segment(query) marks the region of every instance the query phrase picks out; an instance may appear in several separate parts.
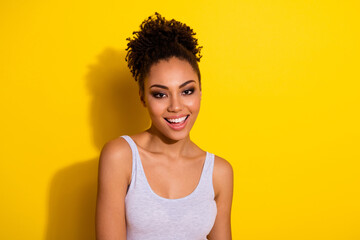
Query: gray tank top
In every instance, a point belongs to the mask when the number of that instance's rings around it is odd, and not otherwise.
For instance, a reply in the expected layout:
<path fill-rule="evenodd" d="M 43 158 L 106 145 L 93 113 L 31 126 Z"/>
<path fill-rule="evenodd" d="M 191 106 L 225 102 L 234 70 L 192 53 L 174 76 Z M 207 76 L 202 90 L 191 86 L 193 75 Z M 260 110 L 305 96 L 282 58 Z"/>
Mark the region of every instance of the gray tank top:
<path fill-rule="evenodd" d="M 127 240 L 140 240 L 144 239 L 149 240 L 204 240 L 206 239 L 214 224 L 217 212 L 216 203 L 214 199 L 214 192 L 212 180 L 212 175 L 214 163 L 214 154 L 207 152 L 200 179 L 196 188 L 193 192 L 183 198 L 173 199 L 164 198 L 156 194 L 151 188 L 146 178 L 141 161 L 138 149 L 136 144 L 131 137 L 124 135 L 122 137 L 127 141 L 131 148 L 132 152 L 132 174 L 131 181 L 125 199 Z"/>

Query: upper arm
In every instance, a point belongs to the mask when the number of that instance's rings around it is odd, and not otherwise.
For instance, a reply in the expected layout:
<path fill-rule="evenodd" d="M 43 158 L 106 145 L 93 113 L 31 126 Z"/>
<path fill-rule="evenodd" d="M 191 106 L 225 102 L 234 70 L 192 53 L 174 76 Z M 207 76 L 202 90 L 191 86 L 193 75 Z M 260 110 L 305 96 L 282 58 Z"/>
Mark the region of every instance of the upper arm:
<path fill-rule="evenodd" d="M 231 232 L 231 209 L 233 193 L 233 170 L 231 164 L 221 157 L 215 156 L 214 168 L 213 173 L 213 182 L 215 194 L 215 199 L 217 207 L 217 214 L 214 225 L 211 231 L 208 236 L 209 239 L 218 239 L 225 240 L 232 239 Z"/>
<path fill-rule="evenodd" d="M 100 153 L 98 175 L 98 189 L 96 209 L 96 238 L 99 240 L 115 240 L 126 239 L 125 203 L 125 197 L 131 176 L 132 156 L 131 150 L 125 139 L 119 138 L 110 141 L 106 143 Z"/>

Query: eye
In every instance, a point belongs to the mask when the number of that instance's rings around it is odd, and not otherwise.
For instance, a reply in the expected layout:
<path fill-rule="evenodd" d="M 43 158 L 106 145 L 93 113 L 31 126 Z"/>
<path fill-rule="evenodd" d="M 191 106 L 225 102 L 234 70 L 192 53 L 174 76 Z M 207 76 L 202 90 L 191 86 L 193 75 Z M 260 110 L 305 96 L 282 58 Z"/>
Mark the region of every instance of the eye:
<path fill-rule="evenodd" d="M 182 92 L 186 95 L 190 95 L 194 92 L 194 88 L 192 88 L 190 89 L 185 90 Z"/>
<path fill-rule="evenodd" d="M 152 93 L 152 96 L 156 98 L 162 98 L 166 96 L 164 93 L 158 92 L 154 92 L 156 93 Z"/>

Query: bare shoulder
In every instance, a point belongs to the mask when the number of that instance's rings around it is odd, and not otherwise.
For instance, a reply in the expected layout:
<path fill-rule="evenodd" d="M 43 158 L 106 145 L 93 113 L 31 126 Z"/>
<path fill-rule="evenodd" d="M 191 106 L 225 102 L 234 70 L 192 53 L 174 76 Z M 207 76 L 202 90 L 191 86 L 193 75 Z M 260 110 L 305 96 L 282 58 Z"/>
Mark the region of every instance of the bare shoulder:
<path fill-rule="evenodd" d="M 214 161 L 213 180 L 215 195 L 216 198 L 221 192 L 226 191 L 231 191 L 232 193 L 233 183 L 233 169 L 231 164 L 225 159 L 219 156 L 215 155 Z"/>
<path fill-rule="evenodd" d="M 225 159 L 219 156 L 215 155 L 214 164 L 214 171 L 218 174 L 222 175 L 226 175 L 233 174 L 233 169 L 231 164 Z"/>
<path fill-rule="evenodd" d="M 213 227 L 211 231 L 208 236 L 208 239 L 231 239 L 231 212 L 233 192 L 233 169 L 230 163 L 226 160 L 218 156 L 215 156 L 214 166 L 213 173 L 213 184 L 217 209 L 217 214 L 215 222 Z"/>
<path fill-rule="evenodd" d="M 101 151 L 99 161 L 99 171 L 105 174 L 112 176 L 113 178 L 120 177 L 126 177 L 129 183 L 130 181 L 132 165 L 132 152 L 130 147 L 126 140 L 122 137 L 118 137 L 109 141 L 105 143 Z"/>
<path fill-rule="evenodd" d="M 119 137 L 104 144 L 100 154 L 98 174 L 98 182 L 96 210 L 96 231 L 97 239 L 113 239 L 118 238 L 125 239 L 126 237 L 125 208 L 125 198 L 131 177 L 132 163 L 132 153 L 130 147 L 124 138 Z"/>
<path fill-rule="evenodd" d="M 131 149 L 129 145 L 125 139 L 121 137 L 119 137 L 114 139 L 113 139 L 104 144 L 103 149 L 102 147 L 101 155 L 111 159 L 122 156 L 122 157 L 127 156 L 131 156 Z"/>

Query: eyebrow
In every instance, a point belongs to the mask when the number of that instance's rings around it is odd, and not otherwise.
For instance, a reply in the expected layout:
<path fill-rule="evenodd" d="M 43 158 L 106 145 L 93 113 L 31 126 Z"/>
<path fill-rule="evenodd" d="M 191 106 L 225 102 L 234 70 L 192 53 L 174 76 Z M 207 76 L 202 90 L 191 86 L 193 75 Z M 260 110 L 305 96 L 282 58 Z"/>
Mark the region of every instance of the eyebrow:
<path fill-rule="evenodd" d="M 155 87 L 166 89 L 170 89 L 167 87 L 163 85 L 155 84 L 151 86 L 150 87 L 150 88 Z M 185 82 L 179 86 L 179 89 L 192 82 L 195 82 L 195 80 L 190 80 Z"/>

